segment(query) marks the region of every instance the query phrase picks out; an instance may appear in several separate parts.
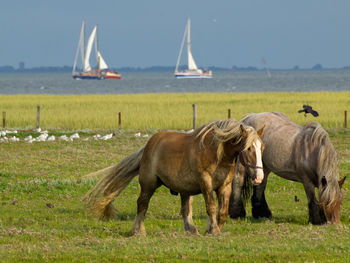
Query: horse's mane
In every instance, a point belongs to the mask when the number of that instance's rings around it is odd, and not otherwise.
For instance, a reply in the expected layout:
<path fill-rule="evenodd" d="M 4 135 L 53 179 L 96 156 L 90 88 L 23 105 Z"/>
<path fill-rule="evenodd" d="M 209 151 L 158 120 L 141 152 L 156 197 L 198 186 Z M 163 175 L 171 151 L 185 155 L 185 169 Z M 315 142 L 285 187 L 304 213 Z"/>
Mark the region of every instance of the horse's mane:
<path fill-rule="evenodd" d="M 246 144 L 242 150 L 245 150 L 251 145 L 258 135 L 253 132 L 254 128 L 243 124 L 234 119 L 230 119 L 226 120 L 217 120 L 202 126 L 194 131 L 196 138 L 200 138 L 200 142 L 203 143 L 207 135 L 212 131 L 214 135 L 212 140 L 218 144 L 234 139 L 236 144 L 240 143 L 242 139 L 241 134 L 240 125 L 243 125 L 247 132 Z"/>
<path fill-rule="evenodd" d="M 319 123 L 309 122 L 303 126 L 305 134 L 306 143 L 310 144 L 310 149 L 318 149 L 317 164 L 317 173 L 319 176 L 319 196 L 321 204 L 330 207 L 334 205 L 337 200 L 342 197 L 340 189 L 338 185 L 339 175 L 339 163 L 336 152 L 329 138 L 328 134 L 322 127 Z M 326 179 L 326 185 L 324 186 L 321 181 L 323 177 Z"/>

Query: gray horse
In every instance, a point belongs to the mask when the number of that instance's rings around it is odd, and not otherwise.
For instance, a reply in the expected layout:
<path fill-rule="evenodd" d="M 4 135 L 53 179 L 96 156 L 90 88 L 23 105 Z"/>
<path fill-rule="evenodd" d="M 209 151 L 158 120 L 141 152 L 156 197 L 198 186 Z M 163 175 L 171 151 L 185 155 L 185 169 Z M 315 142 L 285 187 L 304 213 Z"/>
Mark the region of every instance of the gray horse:
<path fill-rule="evenodd" d="M 339 181 L 339 164 L 335 150 L 330 140 L 326 131 L 322 128 L 320 124 L 312 122 L 306 124 L 302 127 L 292 122 L 288 117 L 281 113 L 273 112 L 267 112 L 263 113 L 253 113 L 246 116 L 242 120 L 242 122 L 257 129 L 264 127 L 264 132 L 262 136 L 262 140 L 265 146 L 263 154 L 264 180 L 260 185 L 253 187 L 253 194 L 251 199 L 252 207 L 252 215 L 256 218 L 262 217 L 270 219 L 272 215 L 265 198 L 265 190 L 269 173 L 273 172 L 279 176 L 286 179 L 302 183 L 304 187 L 308 200 L 309 216 L 309 221 L 313 224 L 322 224 L 327 222 L 334 223 L 340 223 L 340 207 L 342 200 L 341 188 L 345 178 Z M 242 187 L 244 183 L 244 168 L 241 168 L 239 173 L 236 175 L 232 185 L 233 189 L 230 199 L 229 212 L 231 218 L 245 217 L 246 213 L 242 199 L 247 196 L 242 195 Z M 315 194 L 315 188 L 318 188 L 319 194 L 319 202 Z"/>

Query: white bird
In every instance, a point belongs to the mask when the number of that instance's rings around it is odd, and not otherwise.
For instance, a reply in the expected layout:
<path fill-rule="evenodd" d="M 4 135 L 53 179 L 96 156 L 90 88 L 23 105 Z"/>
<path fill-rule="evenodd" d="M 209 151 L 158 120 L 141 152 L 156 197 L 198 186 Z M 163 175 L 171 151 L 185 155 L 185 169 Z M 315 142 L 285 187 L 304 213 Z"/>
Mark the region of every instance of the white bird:
<path fill-rule="evenodd" d="M 75 139 L 79 139 L 80 137 L 78 133 L 76 133 L 70 136 L 71 141 L 72 140 Z"/>
<path fill-rule="evenodd" d="M 48 137 L 47 141 L 55 141 L 55 139 L 56 139 L 54 135 L 50 135 L 52 136 Z"/>
<path fill-rule="evenodd" d="M 47 137 L 48 139 L 48 134 L 46 133 L 44 133 L 42 134 L 36 138 L 36 141 L 46 141 Z"/>
<path fill-rule="evenodd" d="M 96 140 L 97 140 L 102 136 L 99 134 L 97 134 L 92 137 Z"/>
<path fill-rule="evenodd" d="M 13 142 L 15 142 L 20 141 L 18 140 L 20 139 L 15 136 L 14 136 L 9 139 L 9 140 Z"/>
<path fill-rule="evenodd" d="M 140 137 L 141 135 L 140 131 L 139 133 L 134 134 L 134 137 Z"/>
<path fill-rule="evenodd" d="M 68 141 L 68 137 L 65 135 L 63 135 L 58 138 L 61 140 Z"/>
<path fill-rule="evenodd" d="M 102 137 L 101 136 L 101 140 L 108 140 L 112 138 L 113 136 L 112 132 L 111 134 L 108 134 Z"/>
<path fill-rule="evenodd" d="M 30 135 L 26 137 L 25 138 L 24 140 L 26 141 L 29 141 L 33 139 L 32 135 Z"/>

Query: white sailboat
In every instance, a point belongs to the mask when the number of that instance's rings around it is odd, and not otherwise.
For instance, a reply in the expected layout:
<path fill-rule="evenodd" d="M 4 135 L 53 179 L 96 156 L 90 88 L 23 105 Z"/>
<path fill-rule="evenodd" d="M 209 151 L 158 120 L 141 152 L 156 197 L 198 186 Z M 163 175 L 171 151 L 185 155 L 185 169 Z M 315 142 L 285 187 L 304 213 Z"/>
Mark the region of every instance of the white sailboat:
<path fill-rule="evenodd" d="M 191 36 L 190 32 L 191 24 L 190 18 L 189 17 L 186 25 L 184 34 L 181 45 L 180 51 L 178 57 L 176 66 L 174 74 L 176 78 L 212 78 L 212 71 L 203 70 L 198 68 L 192 54 L 191 49 Z M 182 54 L 184 43 L 186 37 L 187 35 L 187 52 L 188 66 L 187 70 L 183 71 L 179 71 L 179 65 Z"/>
<path fill-rule="evenodd" d="M 72 75 L 74 79 L 120 79 L 122 75 L 110 69 L 109 68 L 98 49 L 97 24 L 93 29 L 86 46 L 85 45 L 85 21 L 83 21 L 82 24 L 78 46 L 75 57 L 73 68 Z M 93 45 L 95 47 L 95 51 L 97 63 L 97 68 L 93 70 L 90 64 L 90 57 L 92 50 Z M 77 72 L 77 63 L 79 55 L 81 53 L 82 65 L 82 72 Z"/>

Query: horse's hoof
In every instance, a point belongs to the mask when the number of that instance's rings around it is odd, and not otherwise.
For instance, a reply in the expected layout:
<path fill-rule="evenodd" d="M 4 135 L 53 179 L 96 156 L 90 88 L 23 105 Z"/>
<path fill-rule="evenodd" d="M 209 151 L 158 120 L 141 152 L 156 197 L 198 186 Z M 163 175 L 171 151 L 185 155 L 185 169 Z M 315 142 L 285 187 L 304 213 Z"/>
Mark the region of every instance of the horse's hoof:
<path fill-rule="evenodd" d="M 188 235 L 194 235 L 199 236 L 200 235 L 197 229 L 197 231 L 191 231 L 187 230 L 184 232 Z"/>
<path fill-rule="evenodd" d="M 137 230 L 133 230 L 131 231 L 133 236 L 146 236 L 146 234 L 147 236 L 146 231 Z"/>
<path fill-rule="evenodd" d="M 258 208 L 253 208 L 252 210 L 252 214 L 254 218 L 265 218 L 270 219 L 272 218 L 272 214 L 270 210 L 265 208 L 266 209 Z"/>
<path fill-rule="evenodd" d="M 221 235 L 221 232 L 219 228 L 214 228 L 216 229 L 207 230 L 205 233 L 205 235 L 215 235 L 213 236 Z"/>

